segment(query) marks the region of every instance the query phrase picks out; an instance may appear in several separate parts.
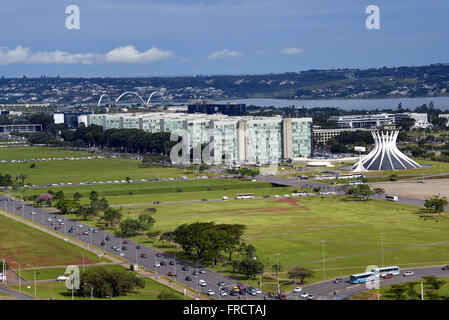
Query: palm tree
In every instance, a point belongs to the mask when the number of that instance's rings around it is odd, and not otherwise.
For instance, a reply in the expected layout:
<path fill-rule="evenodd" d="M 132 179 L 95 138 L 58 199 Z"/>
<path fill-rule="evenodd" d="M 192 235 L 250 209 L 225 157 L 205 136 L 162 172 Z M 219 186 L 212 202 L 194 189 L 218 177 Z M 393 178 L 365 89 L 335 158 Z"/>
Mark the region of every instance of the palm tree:
<path fill-rule="evenodd" d="M 22 186 L 26 185 L 25 184 L 25 182 L 24 184 L 25 180 L 29 177 L 25 174 L 21 174 L 17 177 L 22 180 Z"/>

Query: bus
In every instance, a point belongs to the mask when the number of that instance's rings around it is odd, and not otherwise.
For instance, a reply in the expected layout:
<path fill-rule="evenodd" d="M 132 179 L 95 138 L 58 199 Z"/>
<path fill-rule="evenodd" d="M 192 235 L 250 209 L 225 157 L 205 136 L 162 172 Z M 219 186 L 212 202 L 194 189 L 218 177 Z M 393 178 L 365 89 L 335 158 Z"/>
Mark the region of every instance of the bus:
<path fill-rule="evenodd" d="M 371 271 L 377 276 L 375 277 L 384 276 L 387 274 L 398 275 L 400 274 L 400 267 L 396 266 L 390 266 L 388 267 L 376 268 L 372 270 Z"/>
<path fill-rule="evenodd" d="M 252 193 L 248 193 L 244 194 L 238 194 L 236 195 L 236 199 L 252 199 L 254 198 L 254 194 Z"/>
<path fill-rule="evenodd" d="M 367 282 L 371 282 L 375 280 L 376 279 L 376 275 L 372 272 L 367 272 L 369 273 L 364 273 L 352 275 L 351 274 L 350 279 L 349 281 L 354 284 L 362 283 Z"/>
<path fill-rule="evenodd" d="M 386 195 L 385 198 L 387 201 L 392 201 L 397 202 L 398 200 L 398 196 L 394 195 Z"/>
<path fill-rule="evenodd" d="M 354 181 L 349 181 L 348 184 L 351 185 L 356 185 L 363 184 L 363 181 L 361 180 L 352 180 Z"/>

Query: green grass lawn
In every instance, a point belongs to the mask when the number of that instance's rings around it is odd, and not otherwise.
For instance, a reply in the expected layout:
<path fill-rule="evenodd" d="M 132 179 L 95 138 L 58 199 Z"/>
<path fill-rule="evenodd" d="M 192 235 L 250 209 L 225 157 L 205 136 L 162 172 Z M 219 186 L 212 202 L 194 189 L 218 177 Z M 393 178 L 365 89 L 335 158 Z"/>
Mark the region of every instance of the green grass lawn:
<path fill-rule="evenodd" d="M 20 274 L 23 279 L 27 281 L 34 281 L 34 272 L 36 272 L 36 281 L 43 280 L 55 280 L 59 276 L 64 275 L 65 271 L 65 267 L 63 268 L 56 268 L 34 269 L 30 269 L 20 270 Z M 125 270 L 125 267 L 121 265 L 106 265 L 102 267 L 114 270 Z M 97 266 L 92 266 L 86 265 L 84 269 L 87 270 L 91 268 L 97 268 Z M 79 267 L 80 272 L 84 271 L 81 264 Z M 19 274 L 18 269 L 15 269 L 16 273 Z"/>
<path fill-rule="evenodd" d="M 67 150 L 62 148 L 48 147 L 13 147 L 9 148 L 5 148 L 1 149 L 0 156 L 0 160 L 26 160 L 42 158 L 49 158 L 82 157 L 95 155 L 95 154 L 83 151 L 75 151 Z"/>
<path fill-rule="evenodd" d="M 428 294 L 433 290 L 437 294 L 441 296 L 449 296 L 449 278 L 439 278 L 445 282 L 438 290 L 434 290 L 431 286 L 427 285 L 424 280 L 423 282 L 424 300 L 431 300 L 431 295 Z M 391 290 L 391 286 L 384 286 L 379 289 L 379 296 L 380 300 L 395 300 L 398 298 Z M 370 299 L 377 300 L 377 290 L 369 290 L 362 293 L 355 295 L 351 300 L 368 300 Z M 413 281 L 409 282 L 405 282 L 408 286 L 412 286 L 414 291 L 417 294 L 414 297 L 415 300 L 421 298 L 421 281 Z M 401 300 L 410 300 L 412 299 L 408 293 L 405 293 Z"/>
<path fill-rule="evenodd" d="M 102 159 L 82 160 L 60 161 L 37 162 L 35 168 L 30 168 L 30 163 L 10 163 L 0 164 L 0 171 L 3 175 L 7 173 L 14 177 L 21 174 L 25 174 L 29 177 L 24 182 L 38 185 L 43 184 L 51 184 L 55 183 L 104 181 L 125 180 L 126 176 L 132 179 L 151 178 L 163 178 L 187 176 L 193 176 L 184 169 L 170 168 L 150 167 L 141 165 L 141 162 L 136 160 L 122 159 L 116 159 Z"/>
<path fill-rule="evenodd" d="M 93 190 L 99 191 L 100 197 L 105 197 L 111 205 L 129 204 L 138 203 L 151 203 L 155 201 L 168 202 L 208 199 L 222 199 L 223 195 L 229 198 L 235 198 L 236 194 L 243 193 L 253 193 L 257 196 L 291 193 L 294 188 L 289 187 L 283 188 L 272 188 L 270 183 L 236 179 L 210 179 L 202 180 L 169 181 L 163 182 L 137 183 L 110 185 L 96 185 L 69 187 L 51 187 L 21 190 L 16 190 L 14 194 L 18 197 L 44 193 L 50 189 L 56 192 L 63 189 L 66 198 L 73 198 L 74 192 L 82 193 L 81 204 L 89 203 L 89 193 Z"/>
<path fill-rule="evenodd" d="M 149 278 L 144 278 L 145 286 L 143 289 L 137 289 L 136 291 L 120 297 L 114 297 L 114 300 L 157 300 L 158 294 L 162 291 L 166 291 L 175 294 L 178 300 L 188 300 L 189 298 L 182 295 L 176 291 Z M 72 300 L 71 292 L 66 288 L 64 280 L 60 282 L 37 283 L 36 290 L 38 298 L 47 299 L 54 298 L 64 300 Z M 34 295 L 34 284 L 24 285 L 23 283 L 21 287 L 22 292 Z M 78 297 L 75 295 L 73 300 L 90 300 L 90 297 Z M 94 298 L 96 300 L 111 300 L 111 298 Z M 10 287 L 18 290 L 18 285 L 10 286 Z"/>
<path fill-rule="evenodd" d="M 154 228 L 163 232 L 173 230 L 182 223 L 204 222 L 213 221 L 217 223 L 240 223 L 248 226 L 245 236 L 245 241 L 256 246 L 258 259 L 263 262 L 267 269 L 276 263 L 276 253 L 280 253 L 279 262 L 284 267 L 280 277 L 285 277 L 285 272 L 295 266 L 302 266 L 315 270 L 315 276 L 307 282 L 323 280 L 322 245 L 321 240 L 325 240 L 326 279 L 364 271 L 367 265 L 381 265 L 381 243 L 380 232 L 384 233 L 384 254 L 385 264 L 403 266 L 421 266 L 447 263 L 449 259 L 449 244 L 447 234 L 449 219 L 444 216 L 437 218 L 432 217 L 426 218 L 415 207 L 382 201 L 371 200 L 366 203 L 361 201 L 345 201 L 345 198 L 299 198 L 297 203 L 281 201 L 274 199 L 232 201 L 228 202 L 157 205 L 157 212 L 154 216 L 156 223 Z M 130 207 L 123 211 L 125 217 L 135 217 L 143 211 L 144 207 Z M 162 243 L 153 244 L 150 240 L 139 238 L 149 244 L 162 247 Z M 173 248 L 161 248 L 173 253 Z"/>
<path fill-rule="evenodd" d="M 100 263 L 98 256 L 88 251 L 47 234 L 43 232 L 1 215 L 0 216 L 0 258 L 5 258 L 12 268 L 19 267 L 13 263 L 14 261 L 20 263 L 22 268 L 26 268 L 28 265 L 37 266 L 55 266 L 75 264 L 82 264 L 83 256 L 86 264 Z"/>

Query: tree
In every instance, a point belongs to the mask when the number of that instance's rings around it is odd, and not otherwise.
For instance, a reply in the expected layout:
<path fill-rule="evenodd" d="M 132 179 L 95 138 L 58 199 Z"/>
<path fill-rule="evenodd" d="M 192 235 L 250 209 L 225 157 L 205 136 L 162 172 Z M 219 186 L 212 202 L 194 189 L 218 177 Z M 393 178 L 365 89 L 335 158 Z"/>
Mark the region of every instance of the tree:
<path fill-rule="evenodd" d="M 113 227 L 121 221 L 122 215 L 121 210 L 119 210 L 111 208 L 107 208 L 104 213 L 103 215 L 103 219 L 113 226 Z"/>
<path fill-rule="evenodd" d="M 26 185 L 25 184 L 25 180 L 29 177 L 25 174 L 20 174 L 19 176 L 19 180 L 20 178 L 22 181 L 22 186 Z"/>
<path fill-rule="evenodd" d="M 424 279 L 426 284 L 430 286 L 434 289 L 437 290 L 441 288 L 445 283 L 445 281 L 443 280 L 441 280 L 434 276 L 424 276 L 423 279 Z"/>
<path fill-rule="evenodd" d="M 264 269 L 264 265 L 260 261 L 247 257 L 240 261 L 240 262 L 238 266 L 238 271 L 248 277 L 248 279 L 252 278 L 253 279 L 255 278 L 257 274 L 262 274 Z"/>
<path fill-rule="evenodd" d="M 82 197 L 81 193 L 77 192 L 73 195 L 74 202 L 75 201 L 79 201 Z"/>
<path fill-rule="evenodd" d="M 93 295 L 98 298 L 104 298 L 108 296 L 117 297 L 133 291 L 138 288 L 145 288 L 145 281 L 134 273 L 123 270 L 100 268 L 89 268 L 80 274 L 80 281 L 81 285 L 79 290 L 77 290 L 77 295 L 87 297 L 91 297 L 91 287 L 83 284 L 88 283 L 93 287 Z"/>
<path fill-rule="evenodd" d="M 62 214 L 69 214 L 78 209 L 79 204 L 77 201 L 73 200 L 59 200 L 56 205 L 56 207 L 60 212 Z"/>
<path fill-rule="evenodd" d="M 128 175 L 125 179 L 129 185 L 131 179 Z"/>
<path fill-rule="evenodd" d="M 361 184 L 354 187 L 349 187 L 347 190 L 347 194 L 352 196 L 356 198 L 362 197 L 363 199 L 364 197 L 366 201 L 370 196 L 374 195 L 374 192 L 370 189 L 369 185 L 365 184 Z"/>
<path fill-rule="evenodd" d="M 434 196 L 429 199 L 426 199 L 425 202 L 424 206 L 430 211 L 430 209 L 433 209 L 435 213 L 440 213 L 444 211 L 446 206 L 448 205 L 448 201 L 446 197 L 439 198 L 441 197 L 437 196 Z"/>
<path fill-rule="evenodd" d="M 120 225 L 121 230 L 119 234 L 123 237 L 132 237 L 136 235 L 140 232 L 144 230 L 144 227 L 142 223 L 135 219 L 125 219 Z"/>
<path fill-rule="evenodd" d="M 162 241 L 164 241 L 171 242 L 171 243 L 175 242 L 176 238 L 175 233 L 172 231 L 168 231 L 163 233 L 162 233 L 159 239 Z"/>
<path fill-rule="evenodd" d="M 92 201 L 98 201 L 99 197 L 99 193 L 97 191 L 93 190 L 94 191 L 91 191 L 89 195 L 89 199 Z"/>
<path fill-rule="evenodd" d="M 399 126 L 405 131 L 409 131 L 415 124 L 416 120 L 412 118 L 405 118 L 399 121 Z"/>
<path fill-rule="evenodd" d="M 299 279 L 301 286 L 304 282 L 304 279 L 309 278 L 313 276 L 313 271 L 309 269 L 302 267 L 296 267 L 288 271 L 288 278 L 291 279 Z"/>
<path fill-rule="evenodd" d="M 402 284 L 398 284 L 392 285 L 389 291 L 393 294 L 396 300 L 404 300 L 405 298 L 405 293 L 407 290 L 407 288 L 405 284 L 401 283 Z"/>

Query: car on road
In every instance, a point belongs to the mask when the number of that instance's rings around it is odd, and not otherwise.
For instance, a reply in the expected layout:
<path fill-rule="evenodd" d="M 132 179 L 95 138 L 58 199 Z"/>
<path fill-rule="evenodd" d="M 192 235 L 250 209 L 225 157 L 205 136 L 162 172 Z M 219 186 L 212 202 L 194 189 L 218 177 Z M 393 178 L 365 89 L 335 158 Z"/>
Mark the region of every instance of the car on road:
<path fill-rule="evenodd" d="M 161 253 L 157 253 L 156 256 L 157 257 L 161 257 L 163 255 Z"/>
<path fill-rule="evenodd" d="M 304 292 L 302 293 L 301 293 L 300 297 L 302 298 L 306 298 L 310 295 L 308 293 Z"/>
<path fill-rule="evenodd" d="M 297 287 L 293 289 L 294 294 L 295 293 L 298 293 L 302 291 L 302 288 L 301 287 Z"/>
<path fill-rule="evenodd" d="M 205 274 L 207 272 L 204 270 L 200 270 L 201 275 L 202 274 Z"/>
<path fill-rule="evenodd" d="M 100 244 L 100 246 L 105 246 L 105 242 L 103 240 Z"/>
<path fill-rule="evenodd" d="M 137 250 L 141 249 L 141 246 L 140 245 L 136 245 L 136 249 L 139 249 Z"/>
<path fill-rule="evenodd" d="M 128 244 L 129 243 L 126 239 L 125 241 L 124 239 L 123 244 Z"/>
<path fill-rule="evenodd" d="M 263 198 L 269 198 L 271 196 L 267 195 L 264 195 Z"/>
<path fill-rule="evenodd" d="M 141 258 L 147 258 L 147 255 L 144 253 L 142 253 L 141 256 Z"/>
<path fill-rule="evenodd" d="M 61 275 L 62 276 L 58 276 L 56 280 L 59 281 L 65 281 L 69 278 L 67 276 Z"/>
<path fill-rule="evenodd" d="M 409 276 L 413 276 L 414 274 L 415 273 L 411 271 L 407 271 L 403 273 L 403 275 L 404 277 Z"/>
<path fill-rule="evenodd" d="M 215 292 L 211 289 L 209 289 L 207 293 L 209 296 L 215 295 Z"/>
<path fill-rule="evenodd" d="M 185 279 L 187 281 L 192 281 L 192 278 L 190 276 L 186 276 Z"/>
<path fill-rule="evenodd" d="M 204 198 L 200 200 L 203 202 L 205 202 L 209 200 L 205 198 Z"/>
<path fill-rule="evenodd" d="M 88 235 L 89 234 L 88 231 L 84 231 L 83 234 L 84 235 Z"/>
<path fill-rule="evenodd" d="M 337 283 L 341 283 L 343 281 L 342 278 L 336 278 L 333 282 L 337 284 Z"/>
<path fill-rule="evenodd" d="M 231 290 L 230 293 L 231 296 L 237 296 L 238 294 L 238 292 L 234 290 Z"/>
<path fill-rule="evenodd" d="M 77 233 L 78 236 L 82 236 L 82 233 L 80 232 Z"/>
<path fill-rule="evenodd" d="M 225 291 L 220 291 L 221 296 L 224 297 L 222 296 L 227 296 L 227 292 Z"/>
<path fill-rule="evenodd" d="M 287 295 L 280 293 L 282 294 L 279 294 L 278 298 L 280 299 L 278 300 L 287 300 Z"/>
<path fill-rule="evenodd" d="M 219 286 L 224 286 L 225 285 L 224 281 L 220 281 L 216 284 Z"/>
<path fill-rule="evenodd" d="M 122 245 L 122 250 L 127 250 L 127 246 L 125 244 L 123 247 Z"/>
<path fill-rule="evenodd" d="M 168 272 L 168 276 L 176 276 L 176 273 L 174 272 Z"/>
<path fill-rule="evenodd" d="M 384 275 L 383 278 L 385 279 L 389 279 L 393 278 L 393 274 L 392 273 L 388 273 Z"/>
<path fill-rule="evenodd" d="M 154 267 L 159 267 L 162 265 L 160 263 L 156 262 L 154 265 Z"/>
<path fill-rule="evenodd" d="M 154 201 L 153 204 L 160 204 L 160 201 Z"/>
<path fill-rule="evenodd" d="M 169 265 L 174 265 L 175 263 L 172 259 L 169 263 Z"/>
<path fill-rule="evenodd" d="M 33 210 L 33 212 L 31 212 L 31 215 L 35 215 L 36 214 Z"/>
<path fill-rule="evenodd" d="M 105 239 L 106 241 L 110 241 L 111 240 L 109 236 L 108 235 Z"/>
<path fill-rule="evenodd" d="M 197 275 L 199 275 L 199 272 L 197 271 L 193 271 L 193 273 L 192 274 L 196 276 Z"/>
<path fill-rule="evenodd" d="M 310 293 L 307 298 L 309 300 L 313 300 L 315 297 L 316 296 L 312 293 Z"/>
<path fill-rule="evenodd" d="M 449 270 L 449 265 L 446 265 L 442 267 L 442 270 Z"/>
<path fill-rule="evenodd" d="M 200 284 L 200 286 L 205 287 L 207 286 L 206 282 L 204 280 L 198 284 Z"/>
<path fill-rule="evenodd" d="M 166 266 L 166 262 L 164 261 L 160 261 L 160 265 L 162 266 Z"/>

